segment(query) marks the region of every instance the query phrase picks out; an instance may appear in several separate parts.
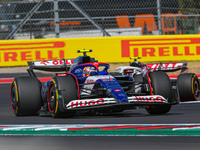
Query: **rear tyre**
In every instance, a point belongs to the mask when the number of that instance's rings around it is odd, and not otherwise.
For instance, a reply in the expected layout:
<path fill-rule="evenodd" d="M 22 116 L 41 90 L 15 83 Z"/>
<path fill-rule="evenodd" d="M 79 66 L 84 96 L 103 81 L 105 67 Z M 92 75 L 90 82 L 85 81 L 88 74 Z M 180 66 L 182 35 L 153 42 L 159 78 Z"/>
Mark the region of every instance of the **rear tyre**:
<path fill-rule="evenodd" d="M 182 101 L 194 101 L 198 100 L 199 96 L 199 82 L 197 77 L 196 74 L 192 73 L 187 73 L 183 74 L 180 74 L 177 79 L 177 83 L 180 97 L 181 102 Z"/>
<path fill-rule="evenodd" d="M 52 116 L 56 118 L 61 117 L 73 117 L 75 113 L 76 112 L 71 111 L 67 111 L 64 109 L 65 105 L 66 104 L 67 104 L 72 100 L 77 100 L 78 98 L 78 94 L 77 85 L 73 77 L 69 76 L 57 76 L 59 77 L 54 77 L 50 82 L 49 88 L 48 91 L 48 95 L 47 99 L 48 103 L 48 108 L 51 113 Z"/>
<path fill-rule="evenodd" d="M 38 115 L 41 108 L 41 103 L 42 101 L 40 91 L 40 84 L 36 77 L 20 77 L 14 79 L 11 86 L 11 106 L 13 111 L 16 116 L 23 116 L 34 115 Z"/>
<path fill-rule="evenodd" d="M 168 76 L 165 72 L 161 71 L 156 71 L 151 73 L 150 74 L 151 83 L 153 92 L 154 95 L 160 95 L 167 99 L 170 101 L 172 97 L 172 89 L 169 77 Z M 169 112 L 171 108 L 171 105 L 164 105 L 160 106 L 148 106 L 146 109 L 149 114 L 164 114 Z"/>

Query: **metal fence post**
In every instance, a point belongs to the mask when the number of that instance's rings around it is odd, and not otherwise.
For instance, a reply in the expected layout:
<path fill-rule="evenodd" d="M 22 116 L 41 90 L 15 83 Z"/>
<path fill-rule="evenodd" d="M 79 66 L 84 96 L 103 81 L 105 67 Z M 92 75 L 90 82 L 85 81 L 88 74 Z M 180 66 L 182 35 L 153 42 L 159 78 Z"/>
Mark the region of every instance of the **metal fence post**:
<path fill-rule="evenodd" d="M 162 31 L 161 22 L 161 10 L 160 1 L 162 0 L 157 0 L 157 7 L 158 21 L 158 25 L 159 35 L 162 35 Z"/>
<path fill-rule="evenodd" d="M 110 36 L 111 35 L 107 32 L 106 32 L 104 28 L 103 28 L 96 22 L 91 18 L 92 17 L 88 15 L 90 14 L 87 14 L 84 10 L 80 9 L 82 8 L 80 7 L 74 2 L 70 0 L 67 1 L 79 12 L 87 19 L 98 29 L 106 36 Z"/>
<path fill-rule="evenodd" d="M 54 37 L 59 38 L 60 36 L 60 32 L 59 23 L 59 19 L 58 6 L 58 0 L 54 0 L 54 16 L 55 28 L 55 32 L 56 36 Z"/>
<path fill-rule="evenodd" d="M 44 2 L 46 0 L 40 0 L 32 9 L 31 11 L 27 13 L 27 14 L 24 18 L 18 25 L 5 39 L 8 40 L 12 39 L 13 37 L 20 29 L 32 16 L 40 7 Z"/>

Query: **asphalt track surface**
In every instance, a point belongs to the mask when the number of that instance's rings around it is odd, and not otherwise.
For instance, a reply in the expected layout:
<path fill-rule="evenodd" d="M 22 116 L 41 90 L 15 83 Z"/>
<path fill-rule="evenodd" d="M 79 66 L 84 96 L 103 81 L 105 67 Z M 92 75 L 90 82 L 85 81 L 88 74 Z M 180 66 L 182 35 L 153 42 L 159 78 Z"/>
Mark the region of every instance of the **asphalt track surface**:
<path fill-rule="evenodd" d="M 63 137 L 57 136 L 0 136 L 0 149 L 8 150 L 12 149 L 21 150 L 30 149 L 28 150 L 39 149 L 46 150 L 65 149 L 70 150 L 77 149 L 90 150 L 113 149 L 117 150 L 128 149 L 138 149 L 136 150 L 144 149 L 155 150 L 159 149 L 166 150 L 186 150 L 190 149 L 195 150 L 199 150 L 200 144 L 200 136 L 194 137 L 187 136 L 175 137 L 171 136 L 167 137 L 158 136 L 143 137 L 129 136 L 61 136 Z M 168 114 L 162 115 L 149 115 L 144 109 L 132 110 L 128 110 L 120 113 L 99 115 L 78 114 L 74 117 L 69 119 L 63 118 L 55 119 L 50 116 L 46 115 L 35 116 L 17 117 L 13 114 L 10 104 L 10 84 L 0 84 L 0 125 L 15 125 L 20 124 L 27 125 L 34 124 L 32 125 L 43 124 L 61 124 L 65 125 L 74 124 L 200 124 L 200 103 L 183 103 L 173 106 L 171 110 Z M 23 74 L 19 75 L 14 76 L 24 76 Z"/>

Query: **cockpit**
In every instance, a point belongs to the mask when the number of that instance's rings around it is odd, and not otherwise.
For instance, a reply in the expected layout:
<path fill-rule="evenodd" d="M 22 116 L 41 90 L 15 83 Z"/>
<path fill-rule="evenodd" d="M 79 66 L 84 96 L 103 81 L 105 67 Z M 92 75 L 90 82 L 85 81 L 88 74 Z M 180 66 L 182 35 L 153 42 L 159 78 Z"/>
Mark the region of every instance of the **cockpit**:
<path fill-rule="evenodd" d="M 79 65 L 74 67 L 71 71 L 71 73 L 78 77 L 85 77 L 97 75 L 108 75 L 108 71 L 107 71 L 109 67 L 109 64 L 105 63 L 95 62 L 93 63 L 88 63 Z"/>

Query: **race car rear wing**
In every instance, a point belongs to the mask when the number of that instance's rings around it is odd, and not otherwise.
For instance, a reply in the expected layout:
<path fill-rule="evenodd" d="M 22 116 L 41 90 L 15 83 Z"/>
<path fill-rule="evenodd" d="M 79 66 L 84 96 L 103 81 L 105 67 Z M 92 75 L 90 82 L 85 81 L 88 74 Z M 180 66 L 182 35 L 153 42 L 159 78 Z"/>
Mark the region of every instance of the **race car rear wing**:
<path fill-rule="evenodd" d="M 180 62 L 176 63 L 163 63 L 151 64 L 147 64 L 147 67 L 151 68 L 155 70 L 161 70 L 167 72 L 171 72 L 181 70 L 181 73 L 186 73 L 188 71 L 187 64 L 186 62 Z"/>
<path fill-rule="evenodd" d="M 129 59 L 134 59 L 134 61 L 129 65 L 135 67 L 139 67 L 141 68 L 145 66 L 154 70 L 161 70 L 165 72 L 172 72 L 176 71 L 181 70 L 181 73 L 187 73 L 188 71 L 187 64 L 186 62 L 182 62 L 168 63 L 161 63 L 163 62 L 152 64 L 144 64 L 140 62 L 137 61 L 137 59 L 141 59 L 141 57 L 132 57 Z"/>
<path fill-rule="evenodd" d="M 34 69 L 46 71 L 50 71 L 54 72 L 61 71 L 68 71 L 74 60 L 75 59 L 64 59 L 60 60 L 52 60 L 38 61 L 34 61 L 28 62 L 28 64 L 30 68 L 30 69 Z"/>

